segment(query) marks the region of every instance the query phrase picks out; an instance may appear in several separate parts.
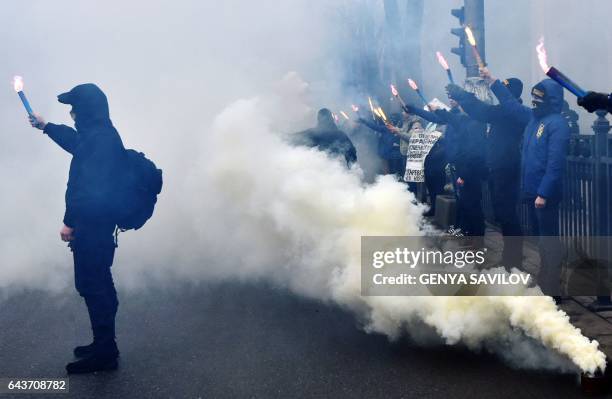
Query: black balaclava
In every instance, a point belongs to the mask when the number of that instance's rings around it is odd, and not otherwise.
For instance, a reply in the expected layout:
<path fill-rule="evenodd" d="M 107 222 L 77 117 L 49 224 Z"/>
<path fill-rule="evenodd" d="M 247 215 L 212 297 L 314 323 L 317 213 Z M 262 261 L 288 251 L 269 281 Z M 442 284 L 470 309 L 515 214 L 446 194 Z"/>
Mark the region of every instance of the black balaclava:
<path fill-rule="evenodd" d="M 560 113 L 563 106 L 563 88 L 552 79 L 544 79 L 533 87 L 531 91 L 532 99 L 532 107 L 535 118 L 540 118 L 553 113 Z"/>

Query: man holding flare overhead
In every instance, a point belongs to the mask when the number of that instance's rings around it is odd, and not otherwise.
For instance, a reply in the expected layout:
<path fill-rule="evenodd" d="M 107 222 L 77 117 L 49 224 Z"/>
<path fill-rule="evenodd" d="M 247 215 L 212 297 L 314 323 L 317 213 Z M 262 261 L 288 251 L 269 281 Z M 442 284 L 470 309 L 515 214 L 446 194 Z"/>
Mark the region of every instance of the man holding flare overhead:
<path fill-rule="evenodd" d="M 479 121 L 491 124 L 486 140 L 488 144 L 487 149 L 487 165 L 489 169 L 489 184 L 491 191 L 491 197 L 495 219 L 500 225 L 504 239 L 504 246 L 501 264 L 510 270 L 514 267 L 520 268 L 522 263 L 522 252 L 521 228 L 517 212 L 518 210 L 520 170 L 520 150 L 525 123 L 515 120 L 508 115 L 502 105 L 493 105 L 479 99 L 472 93 L 468 92 L 456 85 L 451 84 L 446 87 L 449 97 L 459 103 L 464 111 L 471 117 Z M 516 78 L 510 78 L 503 81 L 514 97 L 520 102 L 523 86 L 522 82 Z"/>
<path fill-rule="evenodd" d="M 565 170 L 565 161 L 568 149 L 570 129 L 561 112 L 563 105 L 563 87 L 551 79 L 545 79 L 535 85 L 531 90 L 532 108 L 523 105 L 502 82 L 494 78 L 487 68 L 480 68 L 481 76 L 490 85 L 493 92 L 499 100 L 502 108 L 514 122 L 526 124 L 523 137 L 521 171 L 522 179 L 521 184 L 522 196 L 529 206 L 530 220 L 533 227 L 533 234 L 540 237 L 538 246 L 541 260 L 541 267 L 537 282 L 545 294 L 553 296 L 559 301 L 562 249 L 559 239 L 559 206 L 562 196 L 562 183 Z"/>

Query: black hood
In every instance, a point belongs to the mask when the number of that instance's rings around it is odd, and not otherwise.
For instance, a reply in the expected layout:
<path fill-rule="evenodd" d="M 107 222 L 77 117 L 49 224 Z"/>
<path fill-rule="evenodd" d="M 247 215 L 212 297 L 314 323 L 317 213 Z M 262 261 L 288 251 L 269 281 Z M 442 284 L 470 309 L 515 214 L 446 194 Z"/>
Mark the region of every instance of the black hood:
<path fill-rule="evenodd" d="M 338 130 L 338 129 L 331 112 L 327 108 L 323 108 L 318 111 L 317 118 L 317 125 L 316 130 L 321 131 L 328 131 Z"/>
<path fill-rule="evenodd" d="M 513 95 L 516 99 L 517 98 L 520 102 L 523 89 L 523 84 L 521 80 L 517 78 L 509 78 L 502 81 L 502 82 L 509 90 Z"/>
<path fill-rule="evenodd" d="M 76 86 L 68 92 L 58 95 L 58 100 L 60 103 L 72 105 L 72 110 L 75 115 L 75 124 L 77 128 L 86 128 L 98 125 L 107 125 L 111 124 L 109 113 L 108 102 L 106 96 L 99 87 L 91 83 L 87 83 Z"/>

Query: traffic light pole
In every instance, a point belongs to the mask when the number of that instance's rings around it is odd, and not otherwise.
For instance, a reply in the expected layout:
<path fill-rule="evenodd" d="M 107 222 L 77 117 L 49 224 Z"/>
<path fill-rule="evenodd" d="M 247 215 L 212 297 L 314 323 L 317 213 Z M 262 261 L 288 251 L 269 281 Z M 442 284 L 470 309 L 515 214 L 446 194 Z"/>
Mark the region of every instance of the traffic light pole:
<path fill-rule="evenodd" d="M 479 53 L 484 63 L 486 63 L 485 46 L 484 15 L 484 0 L 464 0 L 464 7 L 451 10 L 451 14 L 459 20 L 460 27 L 451 29 L 451 33 L 459 37 L 460 41 L 459 47 L 451 49 L 453 53 L 459 55 L 462 63 L 466 69 L 466 77 L 475 77 L 479 76 L 478 65 L 473 52 L 466 40 L 464 28 L 466 25 L 470 27 L 475 37 Z"/>

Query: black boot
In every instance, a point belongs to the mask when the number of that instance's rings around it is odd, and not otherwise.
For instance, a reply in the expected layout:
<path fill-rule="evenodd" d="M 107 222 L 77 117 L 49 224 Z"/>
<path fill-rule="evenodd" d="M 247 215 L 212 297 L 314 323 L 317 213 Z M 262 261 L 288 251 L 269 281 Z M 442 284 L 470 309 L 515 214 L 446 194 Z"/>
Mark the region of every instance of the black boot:
<path fill-rule="evenodd" d="M 78 346 L 74 348 L 73 352 L 75 357 L 78 358 L 83 358 L 91 356 L 93 354 L 95 342 L 90 343 L 92 344 L 82 346 Z"/>
<path fill-rule="evenodd" d="M 75 347 L 73 351 L 75 358 L 84 358 L 92 356 L 96 350 L 96 343 L 95 341 L 88 345 L 80 346 Z M 119 357 L 120 353 L 117 348 L 116 343 L 107 349 L 109 356 L 114 356 Z"/>
<path fill-rule="evenodd" d="M 105 356 L 98 354 L 93 354 L 93 355 L 77 361 L 69 363 L 66 367 L 67 374 L 79 374 L 90 373 L 100 371 L 109 371 L 116 370 L 118 367 L 117 357 L 109 356 Z"/>

